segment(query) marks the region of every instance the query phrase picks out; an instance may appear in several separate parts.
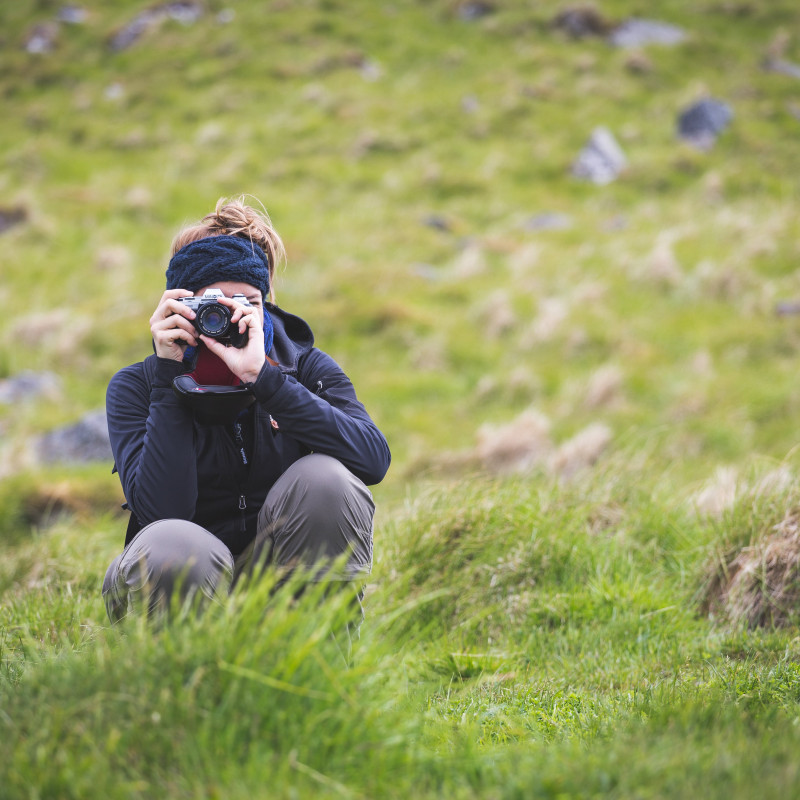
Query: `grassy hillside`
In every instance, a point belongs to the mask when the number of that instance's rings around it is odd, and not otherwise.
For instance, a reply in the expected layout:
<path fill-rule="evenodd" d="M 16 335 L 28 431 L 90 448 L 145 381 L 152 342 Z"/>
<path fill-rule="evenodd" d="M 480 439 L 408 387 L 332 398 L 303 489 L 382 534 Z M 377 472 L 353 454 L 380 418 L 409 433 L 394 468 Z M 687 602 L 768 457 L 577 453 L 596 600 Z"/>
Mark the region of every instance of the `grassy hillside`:
<path fill-rule="evenodd" d="M 0 167 L 2 242 L 0 381 L 30 369 L 58 374 L 57 393 L 0 409 L 0 736 L 0 795 L 11 797 L 525 797 L 790 796 L 796 792 L 800 683 L 796 611 L 798 353 L 800 317 L 775 313 L 778 304 L 800 301 L 798 196 L 800 114 L 800 11 L 794 2 L 597 2 L 588 16 L 606 32 L 630 17 L 652 17 L 686 32 L 680 44 L 614 48 L 603 32 L 576 38 L 557 23 L 568 2 L 205 2 L 192 22 L 154 14 L 128 48 L 111 47 L 147 3 L 86 4 L 80 22 L 59 22 L 60 3 L 23 1 L 0 8 Z M 44 465 L 34 455 L 35 436 L 100 407 L 113 371 L 149 353 L 148 318 L 162 290 L 169 244 L 178 227 L 205 214 L 220 196 L 245 192 L 262 200 L 289 248 L 278 303 L 309 320 L 320 344 L 344 366 L 393 447 L 393 470 L 377 488 L 376 570 L 367 597 L 368 622 L 348 670 L 340 657 L 342 610 L 312 597 L 291 608 L 256 587 L 204 618 L 163 629 L 109 629 L 98 593 L 101 576 L 121 544 L 120 491 L 108 464 Z M 571 166 L 597 126 L 609 128 L 627 158 L 627 170 L 606 186 L 577 179 Z M 676 137 L 678 114 L 708 96 L 728 104 L 734 117 L 710 149 L 702 151 Z"/>

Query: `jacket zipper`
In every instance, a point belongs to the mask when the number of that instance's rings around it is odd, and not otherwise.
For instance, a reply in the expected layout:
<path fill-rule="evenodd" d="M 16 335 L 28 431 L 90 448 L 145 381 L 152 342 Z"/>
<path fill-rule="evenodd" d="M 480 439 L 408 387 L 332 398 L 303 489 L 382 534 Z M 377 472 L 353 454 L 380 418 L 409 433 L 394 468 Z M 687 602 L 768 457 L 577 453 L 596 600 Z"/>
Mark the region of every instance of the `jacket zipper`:
<path fill-rule="evenodd" d="M 239 507 L 241 518 L 240 531 L 245 533 L 246 529 L 246 511 L 247 507 L 245 494 L 244 496 L 243 494 L 239 496 Z"/>
<path fill-rule="evenodd" d="M 242 432 L 242 427 L 240 423 L 234 423 L 234 431 L 235 441 L 239 450 L 239 455 L 244 466 L 247 466 L 248 462 L 246 452 L 244 446 L 244 442 Z"/>
<path fill-rule="evenodd" d="M 242 427 L 240 423 L 234 423 L 234 434 L 235 440 L 242 463 L 246 467 L 248 463 L 242 432 Z M 246 532 L 246 512 L 247 506 L 245 494 L 239 494 L 238 508 L 240 512 L 240 532 Z"/>

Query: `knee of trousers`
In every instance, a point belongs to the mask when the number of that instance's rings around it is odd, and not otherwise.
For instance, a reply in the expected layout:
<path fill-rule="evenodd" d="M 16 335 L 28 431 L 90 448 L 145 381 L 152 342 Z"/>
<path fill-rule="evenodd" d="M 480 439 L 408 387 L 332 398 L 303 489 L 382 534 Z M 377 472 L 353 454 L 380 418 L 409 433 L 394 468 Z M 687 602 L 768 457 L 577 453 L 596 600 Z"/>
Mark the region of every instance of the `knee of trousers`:
<path fill-rule="evenodd" d="M 233 572 L 233 558 L 227 547 L 215 536 L 200 526 L 185 520 L 167 519 L 155 522 L 142 529 L 108 569 L 103 586 L 103 593 L 110 616 L 117 616 L 146 597 L 145 603 L 168 600 L 177 588 L 182 598 L 198 592 L 210 599 L 229 587 Z"/>
<path fill-rule="evenodd" d="M 338 460 L 322 454 L 311 454 L 300 459 L 287 469 L 271 489 L 259 514 L 259 537 L 268 536 L 272 541 L 275 562 L 282 565 L 299 564 L 310 566 L 320 558 L 331 559 L 350 552 L 348 572 L 368 572 L 371 566 L 374 504 L 370 490 Z"/>

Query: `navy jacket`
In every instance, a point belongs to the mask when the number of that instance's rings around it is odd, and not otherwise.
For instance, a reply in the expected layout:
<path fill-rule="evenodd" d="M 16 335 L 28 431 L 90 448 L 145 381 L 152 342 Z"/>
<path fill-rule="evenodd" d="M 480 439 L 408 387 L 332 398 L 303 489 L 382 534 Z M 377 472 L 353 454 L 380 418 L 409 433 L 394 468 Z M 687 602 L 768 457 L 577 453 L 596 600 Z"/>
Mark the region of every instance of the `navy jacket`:
<path fill-rule="evenodd" d="M 177 518 L 194 521 L 218 536 L 237 556 L 255 536 L 258 513 L 271 486 L 293 462 L 312 451 L 335 457 L 368 486 L 380 482 L 388 469 L 391 457 L 387 442 L 357 398 L 351 381 L 331 357 L 314 347 L 313 334 L 305 321 L 267 302 L 265 310 L 272 318 L 274 333 L 272 357 L 281 366 L 273 366 L 266 362 L 252 388 L 257 399 L 241 427 L 247 465 L 241 455 L 241 442 L 236 442 L 234 426 L 198 424 L 172 391 L 172 379 L 190 369 L 183 363 L 154 356 L 116 372 L 107 389 L 107 419 L 112 450 L 132 519 L 126 543 L 139 528 L 160 519 Z"/>

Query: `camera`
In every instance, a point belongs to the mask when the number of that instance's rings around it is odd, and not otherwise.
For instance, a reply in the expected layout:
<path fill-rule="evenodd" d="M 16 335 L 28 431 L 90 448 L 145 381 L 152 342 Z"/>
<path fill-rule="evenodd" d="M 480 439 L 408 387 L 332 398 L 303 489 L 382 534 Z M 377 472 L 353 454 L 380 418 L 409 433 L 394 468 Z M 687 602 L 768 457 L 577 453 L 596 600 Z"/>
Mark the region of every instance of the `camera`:
<path fill-rule="evenodd" d="M 239 334 L 238 325 L 231 325 L 231 309 L 220 303 L 217 299 L 225 296 L 220 289 L 208 289 L 202 297 L 184 297 L 179 300 L 193 310 L 196 315 L 193 323 L 198 332 L 216 340 L 223 344 L 242 349 L 247 343 L 248 339 L 248 330 Z M 234 294 L 231 299 L 245 306 L 252 306 L 243 294 Z"/>

